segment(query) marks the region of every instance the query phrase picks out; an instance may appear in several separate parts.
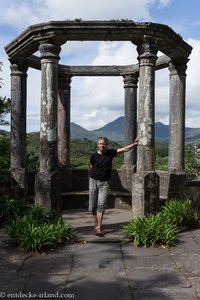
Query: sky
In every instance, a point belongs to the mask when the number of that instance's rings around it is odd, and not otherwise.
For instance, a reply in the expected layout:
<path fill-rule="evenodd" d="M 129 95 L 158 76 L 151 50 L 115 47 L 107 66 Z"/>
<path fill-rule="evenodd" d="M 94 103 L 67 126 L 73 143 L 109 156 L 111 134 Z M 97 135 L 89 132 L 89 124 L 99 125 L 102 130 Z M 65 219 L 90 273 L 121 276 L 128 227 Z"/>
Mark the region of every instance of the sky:
<path fill-rule="evenodd" d="M 0 76 L 3 80 L 3 85 L 0 91 L 0 96 L 10 97 L 10 64 L 4 47 L 14 39 L 30 25 L 55 20 L 72 20 L 76 19 L 89 20 L 99 20 L 128 19 L 138 22 L 153 22 L 168 25 L 186 41 L 193 49 L 189 59 L 186 74 L 186 127 L 200 128 L 200 78 L 200 0 L 96 0 L 0 0 L 0 61 L 3 65 Z M 119 77 L 73 77 L 71 85 L 71 121 L 89 130 L 97 129 L 119 117 L 124 115 L 124 96 L 123 79 Z M 101 41 L 87 42 L 71 41 L 62 46 L 60 63 L 68 65 L 126 65 L 138 63 L 136 47 L 130 42 L 107 42 Z M 40 131 L 40 86 L 41 76 L 40 72 L 29 68 L 28 72 L 27 111 L 27 132 Z M 156 71 L 155 104 L 156 110 L 155 114 L 156 122 L 161 122 L 169 125 L 169 69 Z M 8 126 L 3 128 L 9 130 Z"/>

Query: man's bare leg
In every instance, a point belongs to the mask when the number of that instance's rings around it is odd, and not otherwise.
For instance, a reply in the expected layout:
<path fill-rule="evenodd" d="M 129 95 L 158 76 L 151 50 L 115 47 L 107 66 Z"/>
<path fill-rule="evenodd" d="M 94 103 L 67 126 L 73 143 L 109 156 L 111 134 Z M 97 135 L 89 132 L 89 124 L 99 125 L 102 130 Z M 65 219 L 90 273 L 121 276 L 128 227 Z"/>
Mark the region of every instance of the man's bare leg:
<path fill-rule="evenodd" d="M 100 230 L 98 231 L 102 231 L 102 222 L 104 213 L 97 212 L 97 228 Z"/>
<path fill-rule="evenodd" d="M 98 223 L 97 216 L 97 212 L 95 212 L 94 214 L 93 212 L 93 217 L 94 221 L 95 231 L 98 227 Z"/>
<path fill-rule="evenodd" d="M 101 237 L 105 236 L 104 235 L 104 233 L 102 231 L 102 223 L 104 212 L 103 213 L 97 212 L 95 216 L 94 215 L 95 225 L 95 234 Z"/>

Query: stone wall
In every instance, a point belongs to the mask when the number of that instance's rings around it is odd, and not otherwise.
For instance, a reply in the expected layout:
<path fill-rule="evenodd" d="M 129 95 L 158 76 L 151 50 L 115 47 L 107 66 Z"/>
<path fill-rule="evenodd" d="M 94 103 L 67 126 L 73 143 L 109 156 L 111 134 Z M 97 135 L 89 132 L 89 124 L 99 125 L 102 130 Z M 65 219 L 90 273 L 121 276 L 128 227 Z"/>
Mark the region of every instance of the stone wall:
<path fill-rule="evenodd" d="M 79 208 L 88 206 L 88 171 L 83 169 L 66 169 L 62 171 L 63 173 L 63 209 L 70 208 Z M 118 170 L 112 170 L 111 191 L 109 196 L 108 207 L 111 208 L 118 208 L 131 209 L 132 198 L 131 194 L 132 188 L 132 170 L 120 169 Z M 185 199 L 188 198 L 193 201 L 194 207 L 198 217 L 200 218 L 200 181 L 196 180 L 191 181 L 182 181 L 181 188 L 179 195 L 178 195 L 180 199 L 180 195 Z M 174 176 L 170 179 L 169 173 L 164 171 L 158 171 L 159 178 L 160 182 L 160 199 L 161 201 L 169 198 L 169 191 L 177 191 L 177 180 L 182 180 L 182 174 L 174 179 Z M 28 175 L 28 195 L 34 198 L 34 183 L 35 173 L 31 172 Z M 176 196 L 175 192 L 170 195 Z M 169 185 L 171 185 L 170 190 Z"/>

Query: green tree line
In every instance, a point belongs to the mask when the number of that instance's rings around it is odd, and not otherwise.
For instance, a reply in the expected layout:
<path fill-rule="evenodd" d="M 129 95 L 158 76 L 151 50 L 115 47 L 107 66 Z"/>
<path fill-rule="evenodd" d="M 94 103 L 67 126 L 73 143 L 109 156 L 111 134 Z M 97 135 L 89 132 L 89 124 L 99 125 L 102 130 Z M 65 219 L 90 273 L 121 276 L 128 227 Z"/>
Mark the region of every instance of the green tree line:
<path fill-rule="evenodd" d="M 86 139 L 82 140 L 78 139 L 72 139 L 70 142 L 70 168 L 88 168 L 90 154 L 96 151 L 97 147 L 95 142 Z M 186 171 L 191 178 L 200 178 L 200 144 L 195 145 L 193 144 L 186 144 L 185 151 L 185 167 Z M 39 146 L 40 148 L 39 132 L 35 133 L 27 133 L 27 171 L 39 171 Z M 10 139 L 8 136 L 0 135 L 0 164 L 1 172 L 0 179 L 4 173 L 8 171 L 10 162 Z M 156 170 L 168 171 L 168 144 L 164 143 L 160 143 L 156 142 Z M 113 168 L 116 169 L 122 167 L 124 159 L 124 155 L 119 155 L 114 158 L 113 163 Z M 124 146 L 114 141 L 110 141 L 109 146 L 111 148 L 118 148 Z"/>

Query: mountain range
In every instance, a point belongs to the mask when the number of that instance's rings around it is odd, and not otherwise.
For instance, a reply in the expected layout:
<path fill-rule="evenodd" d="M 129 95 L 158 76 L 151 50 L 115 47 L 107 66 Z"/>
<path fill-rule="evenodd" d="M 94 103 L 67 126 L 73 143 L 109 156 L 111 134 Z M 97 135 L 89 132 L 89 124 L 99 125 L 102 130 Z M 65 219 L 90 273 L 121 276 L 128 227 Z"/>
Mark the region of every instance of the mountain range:
<path fill-rule="evenodd" d="M 100 128 L 95 130 L 87 130 L 79 125 L 75 123 L 71 122 L 70 132 L 71 136 L 71 139 L 78 139 L 96 141 L 96 139 L 100 136 L 106 136 L 108 139 L 122 143 L 124 143 L 124 120 L 125 120 L 124 116 L 120 116 L 120 117 Z M 168 142 L 169 134 L 169 125 L 166 125 L 160 122 L 156 122 L 155 125 L 155 137 L 156 141 L 161 142 Z M 200 128 L 192 128 L 186 127 L 185 130 L 185 140 L 186 142 L 195 143 L 200 143 Z M 9 132 L 4 130 L 0 130 L 0 135 L 9 135 L 10 133 Z"/>
<path fill-rule="evenodd" d="M 95 140 L 100 136 L 106 136 L 108 139 L 120 142 L 124 142 L 124 120 L 125 120 L 124 116 L 120 116 L 120 117 L 100 128 L 96 130 L 90 130 L 92 131 L 87 130 L 73 122 L 71 124 L 71 138 L 74 139 L 82 139 Z M 168 141 L 169 133 L 169 125 L 166 125 L 160 122 L 156 122 L 155 125 L 155 136 L 156 140 L 162 142 L 166 142 Z M 186 142 L 200 142 L 200 128 L 192 128 L 186 127 L 185 130 L 185 138 Z"/>

